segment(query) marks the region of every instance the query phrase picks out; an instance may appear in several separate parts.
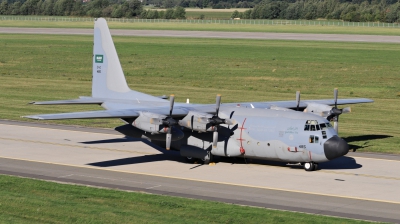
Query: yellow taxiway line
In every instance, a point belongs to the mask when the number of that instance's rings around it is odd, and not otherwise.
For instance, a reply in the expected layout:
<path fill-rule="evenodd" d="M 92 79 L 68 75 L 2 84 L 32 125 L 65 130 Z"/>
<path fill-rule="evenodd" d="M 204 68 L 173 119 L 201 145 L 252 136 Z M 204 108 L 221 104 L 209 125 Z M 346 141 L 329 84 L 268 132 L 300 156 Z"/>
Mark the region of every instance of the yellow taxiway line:
<path fill-rule="evenodd" d="M 128 171 L 115 170 L 111 169 L 76 165 L 57 163 L 41 161 L 24 159 L 8 157 L 0 157 L 0 158 L 16 160 L 23 161 L 41 163 L 53 165 L 65 166 L 78 168 L 82 168 L 100 170 L 131 174 L 142 175 L 165 178 L 183 180 L 201 182 L 206 183 L 226 185 L 252 188 L 269 190 L 282 191 L 286 192 L 306 194 L 322 196 L 335 197 L 339 198 L 359 200 L 376 202 L 396 204 L 400 204 L 400 202 L 383 200 L 371 199 L 367 198 L 355 197 L 346 196 L 330 194 L 319 193 L 302 191 L 276 188 L 250 185 L 230 183 L 226 182 L 213 181 L 196 179 L 170 176 L 154 174 L 145 173 Z"/>

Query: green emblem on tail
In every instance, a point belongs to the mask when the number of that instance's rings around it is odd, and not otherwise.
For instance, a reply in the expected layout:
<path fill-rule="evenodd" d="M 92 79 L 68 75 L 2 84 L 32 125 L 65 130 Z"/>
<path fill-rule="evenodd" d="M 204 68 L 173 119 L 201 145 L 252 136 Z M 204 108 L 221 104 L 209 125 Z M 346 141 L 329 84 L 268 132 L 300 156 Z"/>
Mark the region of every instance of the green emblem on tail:
<path fill-rule="evenodd" d="M 103 63 L 103 55 L 95 55 L 95 63 Z"/>

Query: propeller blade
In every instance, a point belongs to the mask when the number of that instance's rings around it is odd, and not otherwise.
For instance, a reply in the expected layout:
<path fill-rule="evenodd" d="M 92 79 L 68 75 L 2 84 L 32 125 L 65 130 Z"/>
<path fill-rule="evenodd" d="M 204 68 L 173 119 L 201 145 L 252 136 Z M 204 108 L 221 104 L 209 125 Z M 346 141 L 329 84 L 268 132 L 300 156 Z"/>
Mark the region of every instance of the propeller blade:
<path fill-rule="evenodd" d="M 344 108 L 342 109 L 342 113 L 350 113 L 351 112 L 351 108 L 349 107 Z"/>
<path fill-rule="evenodd" d="M 337 108 L 337 104 L 338 92 L 338 88 L 335 88 L 334 91 L 334 96 L 335 108 Z"/>
<path fill-rule="evenodd" d="M 173 95 L 174 94 L 170 95 L 170 118 L 172 116 L 172 112 L 174 104 L 174 100 L 175 96 Z"/>
<path fill-rule="evenodd" d="M 194 118 L 194 115 L 192 115 L 191 118 L 191 127 L 193 133 Z"/>
<path fill-rule="evenodd" d="M 229 118 L 231 119 L 235 111 L 232 111 Z"/>
<path fill-rule="evenodd" d="M 299 111 L 300 99 L 300 91 L 296 91 L 296 101 L 297 105 L 296 103 L 297 109 L 295 110 Z"/>
<path fill-rule="evenodd" d="M 334 122 L 334 128 L 337 133 L 338 133 L 338 125 L 339 121 L 338 123 L 339 117 L 340 116 L 336 117 L 336 120 Z"/>
<path fill-rule="evenodd" d="M 170 150 L 171 143 L 172 135 L 171 133 L 167 133 L 166 136 L 166 149 L 169 150 Z M 169 129 L 171 129 L 170 127 Z M 170 132 L 169 130 L 168 132 Z"/>
<path fill-rule="evenodd" d="M 216 148 L 217 147 L 218 139 L 218 134 L 217 127 L 215 127 L 213 134 L 213 148 Z"/>
<path fill-rule="evenodd" d="M 219 93 L 216 97 L 216 116 L 218 116 L 220 105 L 221 100 L 221 96 Z"/>

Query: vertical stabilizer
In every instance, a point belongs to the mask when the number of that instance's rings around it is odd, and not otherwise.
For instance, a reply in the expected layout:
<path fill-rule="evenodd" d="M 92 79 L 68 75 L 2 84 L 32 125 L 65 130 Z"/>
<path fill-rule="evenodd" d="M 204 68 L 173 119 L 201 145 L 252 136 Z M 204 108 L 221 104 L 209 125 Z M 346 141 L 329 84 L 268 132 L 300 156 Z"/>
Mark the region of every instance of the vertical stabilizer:
<path fill-rule="evenodd" d="M 101 98 L 117 99 L 136 100 L 159 101 L 166 102 L 159 98 L 131 90 L 128 86 L 114 45 L 106 20 L 102 18 L 95 19 L 94 32 L 93 63 L 92 74 L 92 97 Z"/>

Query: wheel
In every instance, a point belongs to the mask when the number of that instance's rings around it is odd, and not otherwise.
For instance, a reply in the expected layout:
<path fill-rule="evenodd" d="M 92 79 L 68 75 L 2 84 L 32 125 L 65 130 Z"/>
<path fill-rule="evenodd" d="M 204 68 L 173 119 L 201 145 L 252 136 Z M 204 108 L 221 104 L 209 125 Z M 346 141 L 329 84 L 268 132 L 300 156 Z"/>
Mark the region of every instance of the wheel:
<path fill-rule="evenodd" d="M 304 169 L 307 171 L 311 171 L 315 170 L 315 164 L 312 162 L 308 162 L 304 163 Z"/>
<path fill-rule="evenodd" d="M 208 164 L 212 162 L 213 160 L 213 156 L 209 151 L 208 154 L 207 158 L 203 159 L 202 160 L 203 164 Z"/>
<path fill-rule="evenodd" d="M 194 163 L 196 159 L 192 157 L 185 157 L 186 162 L 189 163 Z"/>
<path fill-rule="evenodd" d="M 318 163 L 314 163 L 314 171 L 318 170 Z"/>

